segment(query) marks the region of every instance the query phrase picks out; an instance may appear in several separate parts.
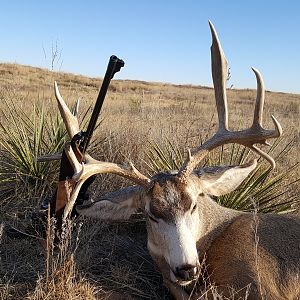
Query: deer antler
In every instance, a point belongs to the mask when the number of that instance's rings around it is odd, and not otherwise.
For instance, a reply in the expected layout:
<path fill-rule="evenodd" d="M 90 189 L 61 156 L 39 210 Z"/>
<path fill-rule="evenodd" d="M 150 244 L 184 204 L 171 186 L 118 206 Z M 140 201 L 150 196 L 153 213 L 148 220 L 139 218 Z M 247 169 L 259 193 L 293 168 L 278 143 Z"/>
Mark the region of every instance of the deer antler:
<path fill-rule="evenodd" d="M 90 177 L 96 174 L 110 173 L 118 175 L 126 178 L 139 185 L 146 187 L 150 184 L 150 179 L 141 173 L 131 163 L 129 169 L 117 164 L 109 162 L 104 162 L 93 159 L 90 155 L 84 153 L 84 158 L 83 163 L 79 163 L 79 162 L 71 146 L 70 142 L 65 143 L 65 151 L 74 170 L 74 174 L 73 178 L 75 185 L 71 193 L 70 199 L 66 205 L 64 212 L 64 218 L 66 218 L 72 210 L 79 193 L 80 189 L 85 181 Z M 59 92 L 57 85 L 55 81 L 55 94 L 57 99 L 60 112 L 69 135 L 71 138 L 80 131 L 77 117 L 72 114 Z"/>
<path fill-rule="evenodd" d="M 80 131 L 79 127 L 79 123 L 76 115 L 77 115 L 78 108 L 79 104 L 79 101 L 77 101 L 75 109 L 73 115 L 72 113 L 67 106 L 60 93 L 57 85 L 56 80 L 54 83 L 55 93 L 60 113 L 66 127 L 66 129 L 70 138 L 70 139 Z"/>
<path fill-rule="evenodd" d="M 109 162 L 104 162 L 93 159 L 90 155 L 86 154 L 85 157 L 85 163 L 79 163 L 73 150 L 70 143 L 66 143 L 65 147 L 65 151 L 72 166 L 74 170 L 74 174 L 73 179 L 76 183 L 74 190 L 73 190 L 69 201 L 66 205 L 64 212 L 64 219 L 71 213 L 81 187 L 86 180 L 90 177 L 96 174 L 110 173 L 118 175 L 126 178 L 141 186 L 147 187 L 150 183 L 150 179 L 141 173 L 130 162 L 130 169 L 127 169 L 117 164 Z"/>
<path fill-rule="evenodd" d="M 73 112 L 70 111 L 64 101 L 59 91 L 56 81 L 54 83 L 55 94 L 58 104 L 59 109 L 68 133 L 69 137 L 72 138 L 75 134 L 79 132 L 79 125 L 77 117 L 78 111 L 79 109 L 80 99 L 78 98 L 75 104 Z M 58 153 L 49 154 L 40 156 L 35 158 L 37 162 L 43 162 L 56 160 L 60 160 L 62 156 L 62 152 L 58 152 Z"/>
<path fill-rule="evenodd" d="M 252 68 L 256 76 L 257 82 L 257 96 L 254 114 L 253 123 L 251 127 L 247 129 L 239 131 L 230 131 L 228 128 L 228 113 L 226 92 L 227 62 L 222 48 L 213 24 L 209 21 L 212 37 L 211 55 L 212 63 L 212 72 L 219 123 L 218 131 L 207 141 L 189 153 L 187 160 L 185 161 L 178 174 L 179 180 L 185 182 L 196 166 L 211 150 L 219 146 L 229 143 L 237 143 L 245 146 L 251 149 L 267 160 L 271 164 L 272 168 L 275 168 L 275 162 L 273 158 L 253 144 L 262 144 L 269 145 L 266 139 L 279 137 L 282 133 L 282 129 L 279 123 L 273 115 L 271 116 L 276 130 L 267 130 L 262 127 L 262 120 L 265 90 L 262 78 L 260 74 L 256 69 Z"/>

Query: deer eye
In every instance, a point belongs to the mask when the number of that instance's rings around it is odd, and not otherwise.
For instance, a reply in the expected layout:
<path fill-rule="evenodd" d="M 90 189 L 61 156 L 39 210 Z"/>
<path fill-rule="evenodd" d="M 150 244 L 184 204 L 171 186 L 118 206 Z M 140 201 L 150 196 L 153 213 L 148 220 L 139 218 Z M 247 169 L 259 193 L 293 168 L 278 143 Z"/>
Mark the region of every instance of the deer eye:
<path fill-rule="evenodd" d="M 157 221 L 153 216 L 149 215 L 148 214 L 149 219 L 153 222 L 158 223 L 158 219 Z"/>
<path fill-rule="evenodd" d="M 197 204 L 196 203 L 193 207 L 191 212 L 193 213 L 193 211 L 194 213 L 197 207 Z"/>

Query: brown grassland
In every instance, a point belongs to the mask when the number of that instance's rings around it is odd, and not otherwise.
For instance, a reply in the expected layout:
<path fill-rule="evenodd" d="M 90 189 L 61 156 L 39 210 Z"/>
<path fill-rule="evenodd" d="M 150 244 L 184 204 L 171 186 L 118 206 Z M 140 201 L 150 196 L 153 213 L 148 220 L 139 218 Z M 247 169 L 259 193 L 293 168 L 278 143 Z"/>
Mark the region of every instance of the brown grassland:
<path fill-rule="evenodd" d="M 171 299 L 147 251 L 146 244 L 146 230 L 143 218 L 139 217 L 124 223 L 107 224 L 90 220 L 77 219 L 74 224 L 69 224 L 68 234 L 73 234 L 64 241 L 59 250 L 51 247 L 53 224 L 48 222 L 48 246 L 44 247 L 37 237 L 19 238 L 8 234 L 6 228 L 14 227 L 24 231 L 28 223 L 27 215 L 38 209 L 44 198 L 50 198 L 56 182 L 50 182 L 41 194 L 39 187 L 33 188 L 30 182 L 19 182 L 14 191 L 0 196 L 0 299 Z M 214 92 L 212 88 L 188 85 L 177 85 L 124 80 L 114 80 L 109 89 L 101 115 L 102 121 L 94 136 L 94 141 L 101 141 L 93 150 L 94 158 L 121 163 L 132 161 L 136 167 L 144 172 L 150 172 L 147 166 L 147 152 L 153 141 L 163 147 L 168 142 L 180 149 L 193 147 L 216 129 L 216 114 L 214 102 Z M 44 105 L 46 118 L 58 114 L 54 96 L 53 85 L 54 79 L 58 82 L 62 96 L 71 106 L 79 97 L 81 100 L 79 117 L 83 118 L 83 113 L 94 104 L 101 81 L 99 79 L 13 64 L 0 64 L 0 121 L 3 126 L 15 126 L 2 114 L 13 104 L 16 115 L 21 112 L 32 118 L 34 104 L 38 106 Z M 290 143 L 289 152 L 277 159 L 277 168 L 273 171 L 272 176 L 282 171 L 287 170 L 299 162 L 300 140 L 300 95 L 267 91 L 264 115 L 265 128 L 273 128 L 270 115 L 274 114 L 281 124 L 284 131 L 283 138 L 280 146 Z M 230 127 L 236 129 L 250 125 L 257 91 L 229 89 L 228 94 Z M 104 192 L 125 186 L 128 182 L 114 176 L 104 175 L 96 179 L 91 191 L 91 197 L 95 199 Z M 300 168 L 295 168 L 285 185 L 300 178 Z M 294 183 L 292 193 L 296 192 L 300 189 Z M 0 147 L 1 157 L 6 151 Z M 300 213 L 294 205 L 295 213 Z"/>

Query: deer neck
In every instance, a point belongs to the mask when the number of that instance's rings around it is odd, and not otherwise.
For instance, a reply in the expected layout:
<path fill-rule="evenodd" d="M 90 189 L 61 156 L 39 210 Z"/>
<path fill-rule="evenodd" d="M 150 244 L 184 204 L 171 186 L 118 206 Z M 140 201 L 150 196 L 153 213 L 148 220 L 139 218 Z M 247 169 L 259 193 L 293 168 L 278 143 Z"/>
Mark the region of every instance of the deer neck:
<path fill-rule="evenodd" d="M 201 221 L 201 229 L 197 241 L 197 246 L 199 257 L 203 257 L 205 253 L 209 248 L 213 240 L 225 230 L 233 221 L 235 219 L 243 213 L 243 212 L 238 211 L 221 206 L 208 196 L 203 197 L 205 198 L 199 201 L 199 217 Z"/>

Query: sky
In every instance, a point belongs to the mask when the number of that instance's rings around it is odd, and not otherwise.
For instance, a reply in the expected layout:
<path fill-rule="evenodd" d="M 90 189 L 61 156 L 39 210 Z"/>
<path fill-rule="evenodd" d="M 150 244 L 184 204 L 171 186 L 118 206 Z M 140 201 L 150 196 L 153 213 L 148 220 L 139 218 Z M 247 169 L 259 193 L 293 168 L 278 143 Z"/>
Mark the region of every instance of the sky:
<path fill-rule="evenodd" d="M 255 88 L 256 82 L 250 67 L 258 68 L 263 76 L 267 90 L 300 93 L 300 1 L 258 0 L 221 1 L 217 0 L 208 1 L 194 0 L 119 0 L 109 1 L 97 0 L 66 1 L 0 0 L 0 62 L 10 62 L 52 69 L 52 48 L 59 54 L 54 61 L 53 70 L 62 71 L 103 78 L 110 55 L 114 54 L 125 60 L 125 67 L 114 77 L 118 79 L 130 79 L 181 84 L 212 86 L 210 63 L 210 52 L 211 38 L 208 23 L 208 19 L 214 23 L 230 67 L 231 78 L 229 83 L 235 88 Z"/>

